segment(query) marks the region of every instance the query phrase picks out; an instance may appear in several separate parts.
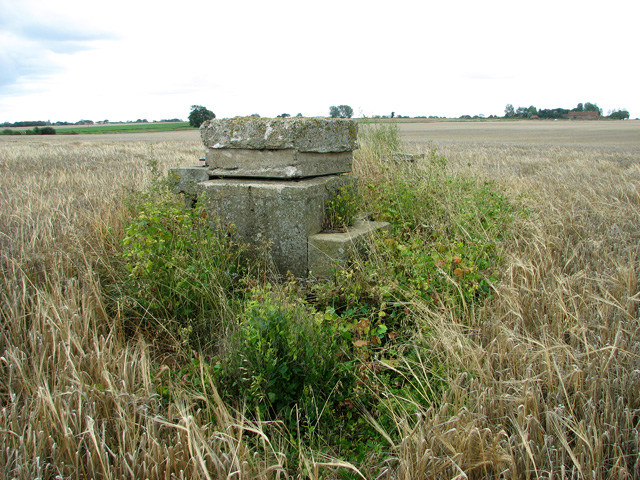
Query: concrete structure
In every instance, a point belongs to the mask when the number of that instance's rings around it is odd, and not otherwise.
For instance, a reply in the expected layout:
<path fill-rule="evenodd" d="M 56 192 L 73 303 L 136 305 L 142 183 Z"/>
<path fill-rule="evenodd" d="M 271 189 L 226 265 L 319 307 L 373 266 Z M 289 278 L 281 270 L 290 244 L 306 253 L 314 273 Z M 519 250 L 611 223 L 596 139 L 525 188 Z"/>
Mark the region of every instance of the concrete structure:
<path fill-rule="evenodd" d="M 201 128 L 201 134 L 206 150 L 206 162 L 203 166 L 179 168 L 172 171 L 176 176 L 176 189 L 193 197 L 203 192 L 207 210 L 212 214 L 235 225 L 243 241 L 256 246 L 267 244 L 269 254 L 279 272 L 283 274 L 290 272 L 298 277 L 306 277 L 310 271 L 327 277 L 335 265 L 342 266 L 346 263 L 351 244 L 364 245 L 362 239 L 382 225 L 361 221 L 352 232 L 324 234 L 320 239 L 316 239 L 322 228 L 326 203 L 336 195 L 340 188 L 355 181 L 351 175 L 353 150 L 357 147 L 357 125 L 354 120 L 298 117 L 283 119 L 238 117 L 230 119 L 216 119 L 205 122 Z"/>
<path fill-rule="evenodd" d="M 235 225 L 240 236 L 246 243 L 257 245 L 268 243 L 270 256 L 279 272 L 283 274 L 289 271 L 297 277 L 307 277 L 309 268 L 307 240 L 309 236 L 322 231 L 325 204 L 344 183 L 352 181 L 352 177 L 332 175 L 291 182 L 278 182 L 260 179 L 213 179 L 198 184 L 205 195 L 207 210 L 216 214 L 223 219 Z"/>

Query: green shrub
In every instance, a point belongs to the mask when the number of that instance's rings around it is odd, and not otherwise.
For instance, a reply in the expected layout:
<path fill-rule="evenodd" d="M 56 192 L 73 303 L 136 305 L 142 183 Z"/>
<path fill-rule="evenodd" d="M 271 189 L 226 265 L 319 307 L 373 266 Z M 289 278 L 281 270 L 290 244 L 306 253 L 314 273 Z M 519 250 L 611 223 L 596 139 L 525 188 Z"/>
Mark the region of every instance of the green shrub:
<path fill-rule="evenodd" d="M 447 174 L 446 160 L 432 147 L 426 158 L 415 164 L 384 163 L 384 174 L 365 184 L 363 190 L 364 208 L 378 220 L 389 222 L 391 228 L 380 236 L 368 259 L 364 259 L 352 268 L 338 273 L 334 282 L 311 286 L 317 308 L 333 308 L 340 318 L 350 321 L 366 318 L 375 323 L 381 312 L 386 316 L 385 324 L 392 331 L 401 327 L 407 316 L 405 304 L 417 301 L 435 308 L 448 308 L 458 319 L 469 308 L 479 304 L 491 295 L 491 284 L 500 261 L 499 242 L 508 233 L 515 210 L 501 191 L 493 183 Z"/>
<path fill-rule="evenodd" d="M 52 135 L 56 134 L 56 130 L 53 127 L 47 126 L 39 129 L 39 133 L 43 135 Z"/>
<path fill-rule="evenodd" d="M 232 335 L 223 351 L 218 365 L 220 389 L 233 399 L 243 399 L 250 405 L 259 409 L 264 417 L 273 418 L 278 414 L 285 417 L 295 406 L 305 415 L 318 416 L 318 411 L 339 382 L 343 377 L 339 361 L 340 351 L 338 343 L 333 341 L 333 325 L 314 314 L 301 302 L 289 299 L 267 288 L 254 291 L 240 316 L 236 332 Z"/>
<path fill-rule="evenodd" d="M 234 241 L 231 227 L 223 225 L 216 219 L 210 218 L 202 207 L 188 208 L 182 197 L 171 193 L 161 186 L 133 198 L 131 207 L 133 218 L 127 226 L 122 242 L 125 267 L 128 273 L 121 290 L 125 305 L 129 305 L 128 313 L 146 326 L 159 326 L 161 330 L 179 338 L 191 345 L 202 345 L 214 341 L 216 330 L 227 315 L 235 294 L 241 290 L 241 281 L 245 273 L 241 260 L 242 247 Z"/>

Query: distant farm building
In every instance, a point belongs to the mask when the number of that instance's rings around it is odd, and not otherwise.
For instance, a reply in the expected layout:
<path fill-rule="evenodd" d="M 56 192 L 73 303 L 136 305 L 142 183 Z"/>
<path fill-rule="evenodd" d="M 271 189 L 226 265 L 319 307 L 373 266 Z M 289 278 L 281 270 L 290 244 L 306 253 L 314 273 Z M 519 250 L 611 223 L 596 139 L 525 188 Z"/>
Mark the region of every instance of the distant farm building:
<path fill-rule="evenodd" d="M 568 114 L 568 118 L 571 119 L 598 119 L 601 117 L 600 116 L 599 112 L 595 111 L 570 111 Z"/>

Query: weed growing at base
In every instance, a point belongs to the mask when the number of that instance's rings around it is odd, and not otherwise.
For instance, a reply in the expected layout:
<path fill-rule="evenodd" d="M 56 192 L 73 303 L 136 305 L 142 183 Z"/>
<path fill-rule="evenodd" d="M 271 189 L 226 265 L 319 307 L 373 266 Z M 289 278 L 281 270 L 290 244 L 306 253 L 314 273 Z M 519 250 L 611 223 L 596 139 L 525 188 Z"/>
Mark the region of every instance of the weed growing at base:
<path fill-rule="evenodd" d="M 336 195 L 326 202 L 323 229 L 327 231 L 341 231 L 353 225 L 360 210 L 361 206 L 361 197 L 355 185 L 345 185 L 339 189 Z"/>

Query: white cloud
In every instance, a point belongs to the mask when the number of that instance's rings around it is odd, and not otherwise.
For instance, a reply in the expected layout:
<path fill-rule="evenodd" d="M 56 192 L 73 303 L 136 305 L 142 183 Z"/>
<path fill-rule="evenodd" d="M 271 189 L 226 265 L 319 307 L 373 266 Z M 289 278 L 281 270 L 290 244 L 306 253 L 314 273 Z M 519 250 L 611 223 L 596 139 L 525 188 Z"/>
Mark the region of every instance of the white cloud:
<path fill-rule="evenodd" d="M 640 12 L 635 0 L 611 0 L 605 4 L 588 4 L 575 0 L 542 0 L 534 4 L 502 0 L 445 2 L 364 0 L 304 2 L 290 0 L 184 1 L 178 4 L 144 0 L 94 3 L 74 0 L 52 2 L 0 0 L 0 122 L 43 117 L 70 121 L 88 117 L 118 119 L 187 117 L 190 104 L 204 104 L 219 116 L 256 113 L 270 117 L 281 113 L 325 115 L 332 104 L 346 104 L 369 115 L 394 112 L 409 115 L 502 114 L 505 103 L 550 108 L 592 100 L 606 109 L 625 106 L 640 116 L 640 105 L 631 79 L 638 76 L 633 20 Z"/>

